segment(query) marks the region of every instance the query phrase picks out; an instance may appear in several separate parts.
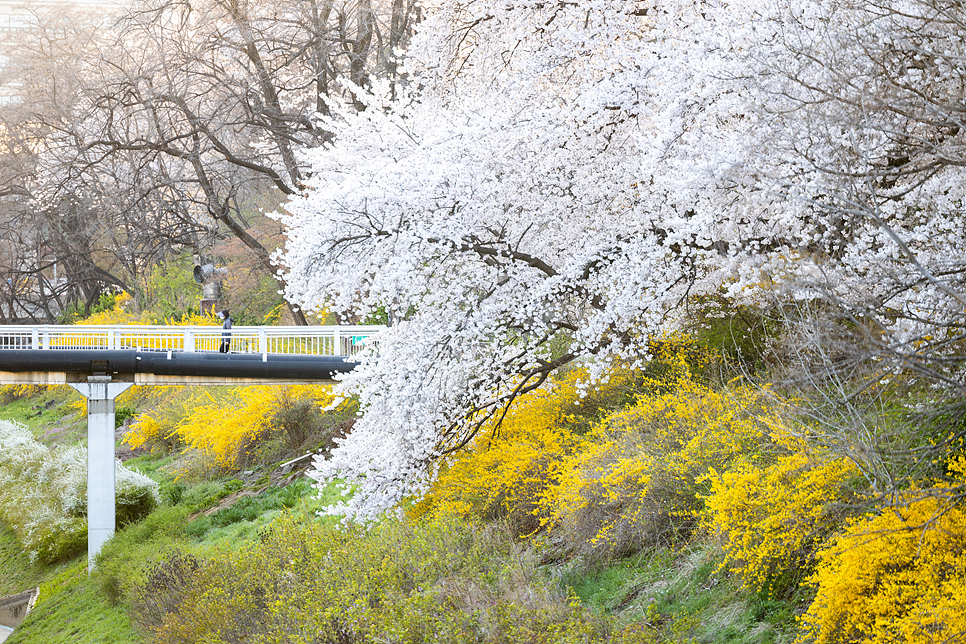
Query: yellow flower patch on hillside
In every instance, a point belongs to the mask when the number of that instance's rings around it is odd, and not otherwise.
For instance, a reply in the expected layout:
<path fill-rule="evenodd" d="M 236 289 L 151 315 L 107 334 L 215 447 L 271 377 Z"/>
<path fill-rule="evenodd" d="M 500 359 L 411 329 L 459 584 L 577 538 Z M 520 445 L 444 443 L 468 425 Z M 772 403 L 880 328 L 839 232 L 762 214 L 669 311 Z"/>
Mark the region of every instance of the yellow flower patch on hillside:
<path fill-rule="evenodd" d="M 329 386 L 319 385 L 275 386 L 262 385 L 228 388 L 217 392 L 217 397 L 207 389 L 192 391 L 180 400 L 139 415 L 125 439 L 132 447 L 153 446 L 163 443 L 182 445 L 187 450 L 197 450 L 213 465 L 222 469 L 233 469 L 243 461 L 251 447 L 279 428 L 274 427 L 273 420 L 277 412 L 284 407 L 303 402 L 322 408 L 332 403 Z"/>
<path fill-rule="evenodd" d="M 779 420 L 770 416 L 761 391 L 741 388 L 719 392 L 684 377 L 669 387 L 656 388 L 641 394 L 636 403 L 603 419 L 589 435 L 584 449 L 560 465 L 559 482 L 540 499 L 549 524 L 576 547 L 613 555 L 632 552 L 644 546 L 670 543 L 690 532 L 701 512 L 709 471 L 743 457 L 768 450 L 770 427 Z"/>
<path fill-rule="evenodd" d="M 853 522 L 820 557 L 820 563 L 810 582 L 817 588 L 817 597 L 803 617 L 803 634 L 799 641 L 813 641 L 817 644 L 843 644 L 850 642 L 877 644 L 900 642 L 907 644 L 936 644 L 963 641 L 966 636 L 966 509 L 962 504 L 962 484 L 966 482 L 966 463 L 962 459 L 954 466 L 957 475 L 956 486 L 939 486 L 928 493 L 912 490 L 894 506 L 882 509 L 878 514 Z"/>
<path fill-rule="evenodd" d="M 481 433 L 473 445 L 457 454 L 446 464 L 433 488 L 412 510 L 415 515 L 450 513 L 464 517 L 510 517 L 519 533 L 525 534 L 539 528 L 537 500 L 559 473 L 557 463 L 581 448 L 585 441 L 581 434 L 587 422 L 587 413 L 606 405 L 608 400 L 623 397 L 633 384 L 635 373 L 616 369 L 583 396 L 578 391 L 588 376 L 584 369 L 574 369 L 565 374 L 550 387 L 532 392 L 520 400 L 509 412 L 499 427 L 491 426 Z"/>
<path fill-rule="evenodd" d="M 797 583 L 802 571 L 808 569 L 812 556 L 839 524 L 838 516 L 849 496 L 848 483 L 858 474 L 855 465 L 847 459 L 827 454 L 814 457 L 801 450 L 782 457 L 772 464 L 764 467 L 746 463 L 711 479 L 711 493 L 707 500 L 707 515 L 710 526 L 723 537 L 723 546 L 726 556 L 724 565 L 739 575 L 747 588 L 774 595 Z"/>

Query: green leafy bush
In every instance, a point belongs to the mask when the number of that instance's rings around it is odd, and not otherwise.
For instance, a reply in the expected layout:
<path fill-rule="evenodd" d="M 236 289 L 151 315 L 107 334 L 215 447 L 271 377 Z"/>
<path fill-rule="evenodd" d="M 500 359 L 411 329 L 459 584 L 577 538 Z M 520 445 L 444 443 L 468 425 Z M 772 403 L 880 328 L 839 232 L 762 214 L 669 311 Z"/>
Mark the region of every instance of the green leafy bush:
<path fill-rule="evenodd" d="M 71 302 L 58 316 L 58 324 L 72 324 L 93 314 L 101 313 L 113 309 L 117 304 L 117 293 L 109 292 L 102 292 L 99 296 L 98 300 L 88 305 L 80 302 Z"/>
<path fill-rule="evenodd" d="M 232 642 L 337 642 L 344 644 L 378 641 L 464 643 L 636 641 L 625 634 L 613 640 L 604 623 L 583 610 L 540 573 L 530 555 L 513 545 L 508 531 L 492 528 L 473 528 L 443 516 L 426 523 L 387 519 L 368 527 L 302 521 L 284 514 L 256 542 L 244 544 L 240 550 L 225 550 L 201 561 L 174 558 L 155 568 L 138 591 L 145 600 L 137 603 L 137 619 L 146 632 L 148 641 L 175 644 L 203 641 L 213 644 Z"/>
<path fill-rule="evenodd" d="M 141 308 L 147 312 L 153 323 L 165 323 L 169 320 L 179 320 L 197 314 L 199 298 L 201 294 L 201 286 L 194 281 L 192 269 L 195 260 L 191 253 L 185 252 L 177 257 L 157 265 L 152 269 L 143 286 L 138 290 L 136 298 Z"/>

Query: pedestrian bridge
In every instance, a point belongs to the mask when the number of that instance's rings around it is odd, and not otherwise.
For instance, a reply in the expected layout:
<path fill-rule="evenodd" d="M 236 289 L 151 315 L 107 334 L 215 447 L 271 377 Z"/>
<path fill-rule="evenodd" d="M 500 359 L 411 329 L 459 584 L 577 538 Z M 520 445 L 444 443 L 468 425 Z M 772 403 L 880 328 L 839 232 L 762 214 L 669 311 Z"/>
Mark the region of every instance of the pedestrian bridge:
<path fill-rule="evenodd" d="M 335 374 L 349 371 L 355 366 L 357 357 L 371 347 L 382 326 L 257 327 L 235 326 L 229 331 L 217 326 L 138 326 L 50 325 L 22 326 L 0 325 L 0 384 L 68 384 L 87 381 L 90 376 L 109 376 L 113 381 L 144 385 L 210 385 L 311 382 L 331 381 Z M 229 353 L 218 353 L 225 338 L 229 341 Z"/>
<path fill-rule="evenodd" d="M 57 325 L 0 325 L 0 350 L 24 348 L 46 350 L 81 349 L 126 350 L 171 350 L 191 352 L 217 352 L 225 331 L 219 326 Z M 352 356 L 362 352 L 366 340 L 381 331 L 385 327 L 374 326 L 295 326 L 291 327 L 237 326 L 230 329 L 232 352 L 311 355 Z"/>

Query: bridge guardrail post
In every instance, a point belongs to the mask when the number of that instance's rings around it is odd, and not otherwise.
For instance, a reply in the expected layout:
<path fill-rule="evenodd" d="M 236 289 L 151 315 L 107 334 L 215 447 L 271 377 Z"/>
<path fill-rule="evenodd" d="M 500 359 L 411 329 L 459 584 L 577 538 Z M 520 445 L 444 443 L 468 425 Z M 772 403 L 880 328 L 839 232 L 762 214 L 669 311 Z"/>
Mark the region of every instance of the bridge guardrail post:
<path fill-rule="evenodd" d="M 41 349 L 47 350 L 51 348 L 50 341 L 48 325 L 43 325 L 41 342 L 42 340 Z"/>
<path fill-rule="evenodd" d="M 189 352 L 195 352 L 194 337 L 193 331 L 190 327 L 185 332 L 183 341 L 184 345 L 184 351 Z"/>
<path fill-rule="evenodd" d="M 31 332 L 31 336 L 32 342 L 31 347 L 34 349 L 41 349 L 40 345 L 39 332 L 37 327 L 32 327 Z"/>
<path fill-rule="evenodd" d="M 330 355 L 341 355 L 341 342 L 340 331 L 338 327 L 335 327 L 333 334 L 333 353 Z"/>

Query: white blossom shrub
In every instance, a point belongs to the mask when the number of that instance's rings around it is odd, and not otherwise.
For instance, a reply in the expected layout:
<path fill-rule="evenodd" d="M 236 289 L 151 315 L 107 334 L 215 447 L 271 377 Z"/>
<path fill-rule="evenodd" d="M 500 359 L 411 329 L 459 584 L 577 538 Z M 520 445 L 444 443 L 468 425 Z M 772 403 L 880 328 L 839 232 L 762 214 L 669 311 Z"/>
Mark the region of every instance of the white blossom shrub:
<path fill-rule="evenodd" d="M 0 424 L 0 516 L 10 527 L 33 559 L 46 563 L 58 561 L 83 551 L 87 542 L 87 456 L 84 447 L 49 448 L 35 440 L 26 425 L 4 419 Z M 138 520 L 156 507 L 160 499 L 157 483 L 141 473 L 127 468 L 118 459 L 115 471 L 117 519 L 119 525 Z"/>

